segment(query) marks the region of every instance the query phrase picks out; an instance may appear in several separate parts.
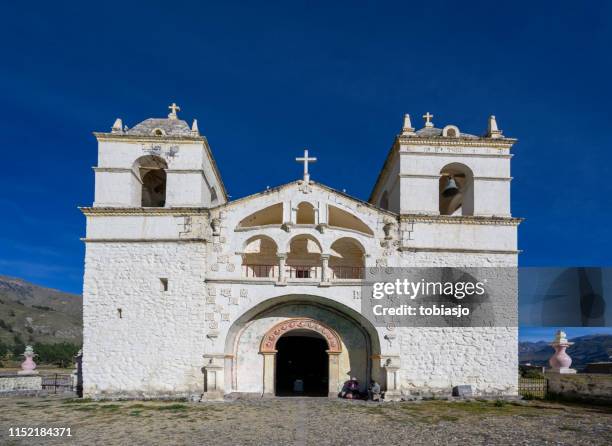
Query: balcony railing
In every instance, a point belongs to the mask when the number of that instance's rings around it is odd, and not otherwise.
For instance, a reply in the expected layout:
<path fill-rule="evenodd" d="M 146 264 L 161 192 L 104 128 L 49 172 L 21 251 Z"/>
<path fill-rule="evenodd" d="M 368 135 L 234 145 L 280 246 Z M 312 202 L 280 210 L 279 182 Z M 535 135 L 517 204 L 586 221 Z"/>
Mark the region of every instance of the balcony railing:
<path fill-rule="evenodd" d="M 290 280 L 311 279 L 322 279 L 322 266 L 314 265 L 285 265 L 285 278 Z M 275 279 L 279 278 L 279 265 L 261 264 L 243 264 L 243 276 L 247 278 L 262 278 Z M 351 279 L 356 280 L 363 279 L 364 275 L 364 267 L 340 266 L 332 266 L 328 268 L 329 274 L 327 279 L 336 280 L 342 280 Z"/>
<path fill-rule="evenodd" d="M 274 278 L 278 277 L 278 273 L 279 265 L 248 264 L 243 264 L 243 273 L 245 277 L 250 278 Z"/>
<path fill-rule="evenodd" d="M 321 267 L 314 265 L 286 265 L 286 278 L 291 279 L 316 279 L 321 277 Z"/>
<path fill-rule="evenodd" d="M 363 279 L 364 275 L 364 267 L 342 266 L 331 266 L 330 268 L 332 272 L 332 279 Z"/>

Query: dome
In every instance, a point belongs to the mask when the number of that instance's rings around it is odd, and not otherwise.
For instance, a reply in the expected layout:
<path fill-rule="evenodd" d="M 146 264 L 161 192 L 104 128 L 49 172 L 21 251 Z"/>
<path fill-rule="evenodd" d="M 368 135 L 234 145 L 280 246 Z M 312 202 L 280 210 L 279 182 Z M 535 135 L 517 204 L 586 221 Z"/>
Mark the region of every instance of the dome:
<path fill-rule="evenodd" d="M 425 127 L 415 132 L 416 136 L 425 137 L 441 137 L 443 134 L 443 129 L 438 128 L 434 127 Z M 461 132 L 458 137 L 465 138 L 477 138 L 477 136 Z"/>
<path fill-rule="evenodd" d="M 169 136 L 188 137 L 193 135 L 189 126 L 186 121 L 172 118 L 149 118 L 136 125 L 127 131 L 127 135 L 150 136 Z"/>

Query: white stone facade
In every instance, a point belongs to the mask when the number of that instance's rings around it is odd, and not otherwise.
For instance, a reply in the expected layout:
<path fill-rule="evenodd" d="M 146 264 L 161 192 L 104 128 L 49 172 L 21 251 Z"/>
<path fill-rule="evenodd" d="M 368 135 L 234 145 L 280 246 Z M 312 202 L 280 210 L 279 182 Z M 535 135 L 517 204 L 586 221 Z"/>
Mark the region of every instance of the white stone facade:
<path fill-rule="evenodd" d="M 113 133 L 97 133 L 99 152 L 94 206 L 82 209 L 87 218 L 84 300 L 83 395 L 93 397 L 175 397 L 220 398 L 231 393 L 258 396 L 275 394 L 274 352 L 267 352 L 262 343 L 283 320 L 287 330 L 329 338 L 329 394 L 334 395 L 349 376 L 356 376 L 364 388 L 370 378 L 376 378 L 394 396 L 415 393 L 449 393 L 453 385 L 470 384 L 478 394 L 517 394 L 517 328 L 376 328 L 361 315 L 361 276 L 366 267 L 383 266 L 517 266 L 517 219 L 510 217 L 510 149 L 515 140 L 492 135 L 478 138 L 455 131 L 452 138 L 431 127 L 397 137 L 368 204 L 317 183 L 299 181 L 229 202 L 206 140 L 171 113 L 167 119 L 147 120 L 128 131 L 113 127 Z M 456 180 L 462 197 L 441 198 L 440 191 L 449 183 L 445 175 Z M 142 206 L 149 193 L 161 198 L 158 206 Z M 440 215 L 443 205 L 452 208 L 448 215 Z M 337 351 L 330 346 L 338 338 Z"/>

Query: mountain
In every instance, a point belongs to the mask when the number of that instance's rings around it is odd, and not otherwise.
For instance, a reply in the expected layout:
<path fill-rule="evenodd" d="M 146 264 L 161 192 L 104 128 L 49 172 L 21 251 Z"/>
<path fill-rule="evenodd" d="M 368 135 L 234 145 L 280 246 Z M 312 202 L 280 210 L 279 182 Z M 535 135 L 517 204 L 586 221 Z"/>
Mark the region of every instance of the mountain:
<path fill-rule="evenodd" d="M 582 336 L 570 339 L 574 344 L 566 350 L 572 359 L 572 368 L 581 369 L 587 364 L 592 362 L 609 361 L 612 354 L 612 335 L 600 334 Z M 522 364 L 529 362 L 533 365 L 548 366 L 548 360 L 555 351 L 547 342 L 541 341 L 537 342 L 519 342 L 519 362 Z"/>
<path fill-rule="evenodd" d="M 19 339 L 24 343 L 47 343 L 68 342 L 82 344 L 82 300 L 81 296 L 39 286 L 20 279 L 0 275 L 0 343 L 12 345 Z"/>

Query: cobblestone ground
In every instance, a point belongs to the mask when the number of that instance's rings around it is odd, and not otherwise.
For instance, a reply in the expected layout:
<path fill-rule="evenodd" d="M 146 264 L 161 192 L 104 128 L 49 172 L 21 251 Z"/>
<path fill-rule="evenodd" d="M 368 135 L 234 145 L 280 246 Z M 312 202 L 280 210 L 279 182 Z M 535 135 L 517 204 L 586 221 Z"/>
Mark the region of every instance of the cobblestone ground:
<path fill-rule="evenodd" d="M 70 444 L 83 445 L 300 445 L 465 445 L 612 445 L 612 408 L 533 402 L 526 403 L 464 402 L 429 401 L 381 404 L 340 400 L 293 398 L 266 400 L 249 400 L 219 403 L 153 402 L 124 401 L 120 402 L 95 402 L 84 400 L 50 397 L 46 398 L 0 398 L 0 445 Z M 70 427 L 72 436 L 68 438 L 10 437 L 10 427 Z"/>

